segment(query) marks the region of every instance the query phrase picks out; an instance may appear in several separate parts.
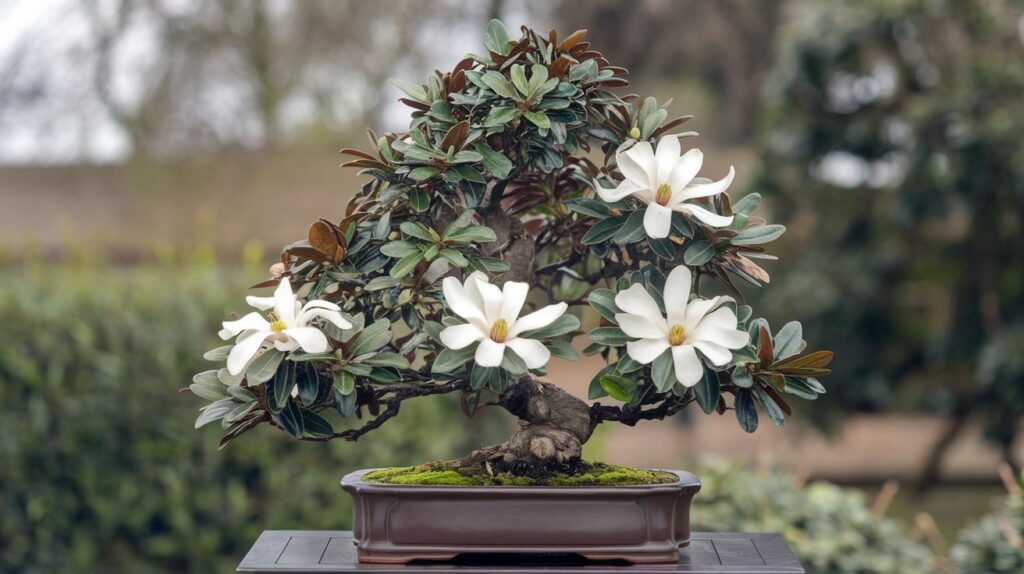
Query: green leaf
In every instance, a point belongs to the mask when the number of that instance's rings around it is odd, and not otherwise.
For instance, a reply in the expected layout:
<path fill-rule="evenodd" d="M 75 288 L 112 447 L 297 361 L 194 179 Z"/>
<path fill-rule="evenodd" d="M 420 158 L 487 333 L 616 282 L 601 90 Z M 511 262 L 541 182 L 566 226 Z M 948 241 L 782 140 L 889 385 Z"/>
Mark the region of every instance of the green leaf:
<path fill-rule="evenodd" d="M 522 337 L 536 339 L 544 339 L 564 335 L 578 330 L 580 326 L 580 321 L 575 315 L 569 314 L 563 314 L 550 324 L 544 327 L 530 331 L 524 332 L 518 336 Z"/>
<path fill-rule="evenodd" d="M 616 233 L 613 238 L 614 243 L 621 245 L 627 245 L 639 241 L 647 234 L 643 225 L 644 213 L 642 210 L 637 210 L 630 213 L 622 227 Z"/>
<path fill-rule="evenodd" d="M 659 257 L 668 261 L 674 260 L 676 256 L 676 248 L 674 243 L 670 240 L 666 238 L 662 239 L 648 238 L 648 243 L 650 246 L 652 251 Z"/>
<path fill-rule="evenodd" d="M 272 417 L 275 423 L 276 423 L 291 436 L 296 439 L 302 438 L 304 431 L 304 425 L 301 411 L 294 401 L 289 401 L 285 407 L 279 413 L 272 413 Z"/>
<path fill-rule="evenodd" d="M 463 365 L 473 357 L 475 353 L 477 345 L 472 345 L 459 350 L 443 349 L 438 353 L 431 367 L 431 373 L 449 373 L 454 371 Z"/>
<path fill-rule="evenodd" d="M 758 416 L 751 391 L 748 389 L 740 389 L 736 396 L 734 406 L 737 419 L 741 427 L 745 432 L 752 433 L 757 429 L 758 423 Z"/>
<path fill-rule="evenodd" d="M 758 402 L 771 421 L 778 427 L 783 427 L 785 420 L 785 414 L 778 405 L 766 391 L 760 385 L 753 389 Z"/>
<path fill-rule="evenodd" d="M 732 371 L 731 378 L 734 384 L 741 388 L 751 388 L 753 385 L 753 377 L 746 367 L 741 365 L 737 367 Z"/>
<path fill-rule="evenodd" d="M 189 387 L 190 391 L 197 396 L 210 401 L 215 401 L 230 397 L 227 390 L 236 387 L 227 387 L 214 377 L 214 381 L 193 382 Z"/>
<path fill-rule="evenodd" d="M 653 361 L 651 368 L 652 381 L 659 392 L 667 392 L 672 388 L 676 381 L 674 370 L 674 363 L 671 350 L 667 350 Z"/>
<path fill-rule="evenodd" d="M 475 257 L 470 259 L 470 263 L 469 268 L 474 271 L 477 270 L 485 272 L 489 274 L 509 272 L 510 267 L 508 263 L 498 258 L 486 257 Z"/>
<path fill-rule="evenodd" d="M 749 215 L 755 211 L 761 202 L 761 196 L 757 193 L 751 193 L 738 200 L 732 204 L 732 211 L 735 213 L 741 213 Z"/>
<path fill-rule="evenodd" d="M 588 230 L 581 240 L 585 244 L 595 244 L 612 238 L 624 224 L 626 220 L 626 216 L 618 216 L 616 217 L 609 217 L 598 222 Z"/>
<path fill-rule="evenodd" d="M 333 383 L 336 390 L 343 396 L 345 396 L 351 393 L 355 390 L 355 377 L 348 371 L 343 370 L 337 372 L 334 374 Z"/>
<path fill-rule="evenodd" d="M 484 121 L 484 127 L 500 127 L 508 124 L 521 116 L 522 112 L 519 108 L 499 106 L 491 109 Z"/>
<path fill-rule="evenodd" d="M 287 360 L 275 374 L 272 385 L 272 400 L 269 405 L 271 412 L 279 412 L 286 403 L 296 382 L 296 377 L 298 364 Z"/>
<path fill-rule="evenodd" d="M 229 344 L 207 351 L 203 356 L 204 359 L 212 362 L 217 362 L 226 361 L 229 353 L 233 347 L 233 344 Z"/>
<path fill-rule="evenodd" d="M 502 358 L 500 368 L 514 375 L 519 376 L 525 374 L 528 370 L 524 360 L 517 354 L 509 348 L 506 348 Z"/>
<path fill-rule="evenodd" d="M 298 389 L 298 399 L 305 405 L 310 405 L 315 402 L 319 394 L 319 376 L 315 368 L 307 365 L 297 369 L 296 374 L 296 385 Z"/>
<path fill-rule="evenodd" d="M 424 257 L 424 253 L 415 253 L 406 256 L 398 260 L 388 273 L 393 279 L 399 279 L 407 275 L 415 269 L 418 264 Z"/>
<path fill-rule="evenodd" d="M 783 326 L 773 338 L 774 361 L 779 361 L 798 354 L 801 350 L 802 342 L 802 325 L 797 321 L 791 321 Z"/>
<path fill-rule="evenodd" d="M 610 209 L 607 204 L 591 198 L 576 198 L 566 203 L 565 206 L 572 211 L 588 216 L 594 217 L 600 219 L 604 219 L 610 215 Z"/>
<path fill-rule="evenodd" d="M 690 266 L 698 266 L 706 264 L 714 257 L 716 252 L 714 246 L 710 243 L 704 240 L 699 240 L 692 243 L 687 249 L 684 254 L 684 262 Z"/>
<path fill-rule="evenodd" d="M 351 356 L 358 357 L 364 354 L 377 350 L 381 347 L 390 343 L 392 336 L 390 329 L 390 322 L 386 319 L 379 319 L 371 325 L 367 327 L 356 337 L 351 346 L 349 352 Z"/>
<path fill-rule="evenodd" d="M 423 212 L 430 208 L 430 198 L 425 190 L 418 188 L 414 188 L 409 192 L 408 199 L 411 207 L 417 212 Z M 411 174 L 410 174 L 413 179 L 419 179 Z"/>
<path fill-rule="evenodd" d="M 615 368 L 615 364 L 611 364 L 604 367 L 591 379 L 588 391 L 588 398 L 592 400 L 601 398 L 608 395 L 607 392 L 600 383 L 600 379 L 604 376 L 613 372 Z"/>
<path fill-rule="evenodd" d="M 423 166 L 412 169 L 408 174 L 410 178 L 416 181 L 423 181 L 440 174 L 440 168 L 429 166 Z M 412 201 L 410 194 L 410 202 Z"/>
<path fill-rule="evenodd" d="M 588 297 L 589 304 L 603 317 L 607 320 L 613 322 L 615 321 L 615 314 L 619 311 L 614 301 L 616 294 L 613 290 L 603 288 L 594 290 Z"/>
<path fill-rule="evenodd" d="M 735 245 L 746 245 L 763 244 L 773 241 L 783 235 L 786 230 L 785 226 L 777 224 L 769 224 L 748 228 L 741 231 L 729 241 Z"/>
<path fill-rule="evenodd" d="M 439 246 L 435 244 L 429 246 L 423 253 L 423 257 L 427 262 L 432 261 L 436 258 L 440 251 Z"/>
<path fill-rule="evenodd" d="M 514 100 L 518 99 L 516 94 L 513 90 L 507 79 L 502 75 L 495 71 L 488 71 L 481 76 L 480 80 L 499 96 Z"/>
<path fill-rule="evenodd" d="M 218 375 L 219 370 L 214 369 L 201 372 L 193 376 L 193 382 L 199 384 L 218 384 L 224 386 Z"/>
<path fill-rule="evenodd" d="M 619 327 L 600 327 L 593 329 L 590 333 L 590 337 L 593 342 L 608 346 L 621 346 L 634 339 L 626 335 Z"/>
<path fill-rule="evenodd" d="M 713 413 L 718 404 L 720 395 L 720 383 L 718 375 L 715 371 L 705 368 L 704 375 L 694 388 L 695 394 L 699 405 L 706 414 Z"/>
<path fill-rule="evenodd" d="M 201 409 L 201 413 L 195 422 L 194 428 L 198 429 L 207 424 L 221 419 L 231 411 L 238 404 L 232 398 L 227 398 L 209 404 Z"/>
<path fill-rule="evenodd" d="M 398 79 L 391 79 L 390 83 L 397 88 L 416 101 L 423 103 L 430 103 L 427 93 L 424 87 L 410 82 Z"/>
<path fill-rule="evenodd" d="M 394 369 L 374 367 L 368 376 L 375 381 L 387 384 L 399 382 L 402 378 Z"/>
<path fill-rule="evenodd" d="M 492 374 L 493 368 L 481 367 L 478 365 L 474 365 L 470 374 L 470 388 L 474 390 L 479 390 L 485 387 Z"/>
<path fill-rule="evenodd" d="M 318 414 L 310 410 L 302 409 L 301 416 L 303 421 L 304 433 L 309 436 L 315 438 L 324 438 L 331 437 L 334 432 L 332 425 L 325 419 Z"/>
<path fill-rule="evenodd" d="M 349 395 L 342 395 L 334 390 L 335 408 L 343 418 L 347 418 L 353 415 L 355 412 L 357 404 L 358 393 L 353 393 Z"/>
<path fill-rule="evenodd" d="M 417 244 L 410 241 L 398 240 L 400 241 L 392 241 L 380 247 L 380 252 L 388 257 L 399 258 L 416 253 L 421 253 L 420 247 Z"/>
<path fill-rule="evenodd" d="M 446 241 L 461 243 L 488 243 L 496 241 L 496 236 L 494 231 L 488 227 L 477 225 L 471 225 L 456 229 L 447 234 L 445 238 Z"/>
<path fill-rule="evenodd" d="M 503 179 L 507 177 L 513 168 L 513 162 L 501 153 L 495 150 L 488 145 L 481 142 L 474 146 L 476 150 L 483 156 L 483 165 L 493 176 L 499 179 Z"/>
<path fill-rule="evenodd" d="M 483 40 L 484 45 L 486 49 L 495 54 L 503 56 L 508 54 L 509 35 L 504 25 L 499 19 L 492 19 L 489 24 Z"/>
<path fill-rule="evenodd" d="M 545 347 L 551 352 L 552 356 L 569 360 L 576 360 L 579 358 L 579 354 L 569 341 L 562 339 L 554 339 L 549 341 L 544 342 Z"/>
<path fill-rule="evenodd" d="M 400 280 L 390 276 L 378 276 L 370 280 L 365 287 L 366 290 L 371 292 L 395 287 L 400 284 Z"/>
<path fill-rule="evenodd" d="M 246 379 L 250 386 L 261 384 L 271 379 L 275 374 L 284 357 L 285 353 L 274 348 L 265 351 L 254 359 L 251 362 L 246 369 L 245 374 Z"/>
<path fill-rule="evenodd" d="M 464 267 L 468 265 L 468 259 L 459 251 L 453 248 L 445 248 L 440 251 L 440 255 L 457 267 Z"/>
<path fill-rule="evenodd" d="M 523 97 L 529 97 L 531 93 L 530 84 L 526 78 L 524 65 L 519 64 L 514 64 L 509 69 L 510 77 L 514 85 Z"/>
<path fill-rule="evenodd" d="M 816 400 L 818 395 L 818 391 L 806 382 L 810 380 L 817 382 L 816 379 L 806 378 L 801 378 L 786 376 L 783 391 L 806 400 Z"/>
<path fill-rule="evenodd" d="M 551 121 L 545 114 L 528 110 L 524 110 L 522 113 L 525 118 L 535 125 L 541 130 L 548 130 L 551 126 Z"/>
<path fill-rule="evenodd" d="M 548 81 L 548 71 L 545 65 L 539 64 L 533 64 L 531 67 L 531 75 L 528 87 L 528 92 L 526 95 L 533 97 L 544 83 Z M 554 85 L 553 83 L 547 90 L 553 89 Z"/>
<path fill-rule="evenodd" d="M 391 352 L 382 352 L 362 360 L 363 364 L 379 367 L 391 367 L 399 369 L 406 369 L 410 367 L 408 360 L 403 356 L 397 353 Z"/>
<path fill-rule="evenodd" d="M 606 374 L 600 377 L 600 384 L 607 394 L 613 398 L 624 402 L 628 402 L 632 400 L 633 393 L 636 387 L 636 383 L 633 379 L 617 375 Z"/>
<path fill-rule="evenodd" d="M 412 221 L 405 221 L 400 224 L 400 229 L 404 234 L 429 242 L 435 242 L 439 237 L 435 232 L 420 223 Z"/>

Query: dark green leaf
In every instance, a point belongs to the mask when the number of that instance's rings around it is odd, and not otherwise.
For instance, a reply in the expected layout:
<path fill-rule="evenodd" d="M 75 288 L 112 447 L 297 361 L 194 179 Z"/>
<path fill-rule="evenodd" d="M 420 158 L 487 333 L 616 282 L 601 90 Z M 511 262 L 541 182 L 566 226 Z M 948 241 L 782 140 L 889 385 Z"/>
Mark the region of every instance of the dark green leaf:
<path fill-rule="evenodd" d="M 757 429 L 758 423 L 758 416 L 751 391 L 748 389 L 740 389 L 737 394 L 734 405 L 737 419 L 741 427 L 745 432 L 752 433 Z"/>
<path fill-rule="evenodd" d="M 615 322 L 615 314 L 619 311 L 614 301 L 616 293 L 609 289 L 595 289 L 588 297 L 589 304 L 603 317 L 609 321 Z"/>
<path fill-rule="evenodd" d="M 303 436 L 304 430 L 303 419 L 299 408 L 294 401 L 288 401 L 287 405 L 278 413 L 272 413 L 272 417 L 275 423 L 279 425 L 284 430 L 295 439 L 299 439 Z"/>
<path fill-rule="evenodd" d="M 415 188 L 410 191 L 408 198 L 411 207 L 417 212 L 423 212 L 430 208 L 430 198 L 428 194 L 425 190 L 419 188 Z M 417 178 L 411 175 L 415 180 Z"/>
<path fill-rule="evenodd" d="M 710 243 L 703 240 L 699 240 L 692 243 L 686 250 L 684 254 L 684 262 L 690 266 L 698 266 L 703 265 L 711 260 L 715 255 L 715 247 Z"/>
<path fill-rule="evenodd" d="M 325 419 L 318 414 L 310 410 L 302 409 L 301 412 L 305 434 L 314 438 L 324 438 L 331 437 L 334 432 L 331 424 Z"/>
<path fill-rule="evenodd" d="M 620 346 L 625 344 L 633 339 L 625 334 L 619 327 L 601 327 L 593 329 L 590 333 L 591 340 L 596 343 L 608 346 Z"/>
<path fill-rule="evenodd" d="M 595 244 L 613 238 L 626 221 L 626 216 L 617 216 L 607 218 L 597 222 L 587 232 L 583 237 L 581 241 L 585 244 Z"/>
<path fill-rule="evenodd" d="M 651 376 L 656 389 L 660 392 L 668 392 L 676 382 L 674 370 L 674 363 L 671 350 L 667 350 L 654 360 L 651 366 Z"/>
<path fill-rule="evenodd" d="M 493 176 L 499 179 L 503 179 L 508 176 L 513 167 L 513 162 L 501 153 L 495 150 L 488 145 L 481 142 L 474 146 L 477 151 L 483 156 L 483 165 Z"/>
<path fill-rule="evenodd" d="M 250 363 L 245 372 L 246 379 L 250 386 L 261 384 L 271 379 L 275 374 L 284 357 L 285 354 L 275 348 L 270 348 L 259 355 Z"/>
<path fill-rule="evenodd" d="M 637 210 L 630 213 L 622 227 L 617 231 L 613 238 L 614 243 L 621 245 L 625 245 L 633 243 L 645 237 L 646 233 L 645 229 L 643 225 L 644 213 L 642 210 Z"/>
<path fill-rule="evenodd" d="M 720 394 L 720 382 L 717 372 L 710 369 L 704 368 L 704 377 L 698 381 L 694 389 L 698 403 L 704 412 L 708 414 L 712 413 L 718 405 Z"/>
<path fill-rule="evenodd" d="M 355 377 L 348 371 L 343 370 L 335 373 L 333 383 L 336 390 L 343 396 L 351 394 L 355 389 Z"/>
<path fill-rule="evenodd" d="M 458 350 L 444 349 L 439 352 L 431 367 L 431 372 L 436 373 L 449 373 L 459 368 L 473 357 L 476 349 L 476 345 L 471 345 L 463 349 Z"/>
<path fill-rule="evenodd" d="M 414 270 L 419 263 L 424 258 L 424 254 L 418 252 L 403 257 L 396 262 L 389 272 L 390 276 L 395 279 L 400 279 Z"/>
<path fill-rule="evenodd" d="M 286 403 L 296 382 L 296 376 L 298 367 L 297 363 L 290 361 L 285 361 L 282 366 L 275 374 L 273 382 L 273 389 L 272 400 L 269 405 L 271 412 L 278 412 Z"/>
<path fill-rule="evenodd" d="M 607 374 L 600 377 L 599 381 L 601 386 L 609 396 L 616 399 L 624 402 L 628 402 L 632 400 L 633 393 L 636 387 L 636 383 L 633 379 L 617 375 Z"/>

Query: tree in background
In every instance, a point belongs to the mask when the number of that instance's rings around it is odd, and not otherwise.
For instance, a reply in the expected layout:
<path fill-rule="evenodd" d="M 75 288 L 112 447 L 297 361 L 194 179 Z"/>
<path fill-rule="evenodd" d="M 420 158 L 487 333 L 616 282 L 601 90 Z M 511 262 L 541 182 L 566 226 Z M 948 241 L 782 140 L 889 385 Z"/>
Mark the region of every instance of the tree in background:
<path fill-rule="evenodd" d="M 806 326 L 824 345 L 843 350 L 843 358 L 835 365 L 840 383 L 828 398 L 832 405 L 869 411 L 895 407 L 948 412 L 952 424 L 936 445 L 925 470 L 924 484 L 935 479 L 944 453 L 972 414 L 984 413 L 989 433 L 1009 460 L 1016 433 L 1014 421 L 1024 409 L 1021 326 L 1024 320 L 1024 152 L 1019 139 L 1024 126 L 1024 54 L 1021 5 L 1008 1 L 939 2 L 907 0 L 798 5 L 770 83 L 771 99 L 761 150 L 763 170 L 756 188 L 774 199 L 775 213 L 791 228 L 790 242 L 802 255 L 766 302 L 777 310 L 811 318 Z"/>

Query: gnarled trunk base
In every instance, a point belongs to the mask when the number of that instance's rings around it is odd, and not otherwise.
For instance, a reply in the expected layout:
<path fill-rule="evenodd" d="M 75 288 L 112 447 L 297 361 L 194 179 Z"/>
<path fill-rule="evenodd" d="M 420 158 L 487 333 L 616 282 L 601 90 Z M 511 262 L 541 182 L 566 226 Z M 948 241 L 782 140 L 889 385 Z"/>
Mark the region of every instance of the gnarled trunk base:
<path fill-rule="evenodd" d="M 524 376 L 511 386 L 501 395 L 498 404 L 520 419 L 520 429 L 508 440 L 503 443 L 477 449 L 459 461 L 459 466 L 472 467 L 483 465 L 522 474 L 530 470 L 571 471 L 581 467 L 582 445 L 589 439 L 593 428 L 589 407 L 586 403 L 551 383 Z"/>

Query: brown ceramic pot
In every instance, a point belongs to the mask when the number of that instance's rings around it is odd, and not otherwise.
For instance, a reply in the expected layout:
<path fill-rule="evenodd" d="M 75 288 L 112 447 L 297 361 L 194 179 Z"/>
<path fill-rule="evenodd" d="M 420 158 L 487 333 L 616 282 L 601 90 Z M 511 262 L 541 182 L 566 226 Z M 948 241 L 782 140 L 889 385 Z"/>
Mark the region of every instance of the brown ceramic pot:
<path fill-rule="evenodd" d="M 674 483 L 628 486 L 594 487 L 485 487 L 394 485 L 368 482 L 361 479 L 370 469 L 347 474 L 340 483 L 354 500 L 354 539 L 360 561 L 374 563 L 404 563 L 413 560 L 450 560 L 458 555 L 487 553 L 576 554 L 592 560 L 625 560 L 636 563 L 670 563 L 679 561 L 679 548 L 689 544 L 691 499 L 700 488 L 699 479 L 689 472 L 670 471 L 679 478 Z"/>

